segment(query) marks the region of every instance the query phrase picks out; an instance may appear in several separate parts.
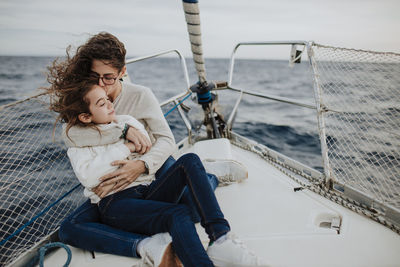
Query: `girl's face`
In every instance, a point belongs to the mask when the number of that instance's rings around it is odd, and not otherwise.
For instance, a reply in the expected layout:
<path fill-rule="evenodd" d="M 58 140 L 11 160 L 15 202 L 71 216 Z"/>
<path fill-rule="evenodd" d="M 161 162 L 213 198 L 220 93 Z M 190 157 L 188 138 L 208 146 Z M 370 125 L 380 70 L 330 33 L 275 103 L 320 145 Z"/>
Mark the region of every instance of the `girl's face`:
<path fill-rule="evenodd" d="M 93 60 L 91 70 L 100 76 L 99 80 L 99 84 L 106 92 L 109 97 L 113 100 L 118 96 L 122 88 L 119 79 L 123 77 L 126 71 L 126 66 L 119 72 L 117 68 L 113 67 L 109 62 L 95 59 Z"/>
<path fill-rule="evenodd" d="M 85 96 L 89 103 L 89 108 L 90 114 L 83 113 L 79 115 L 79 119 L 84 123 L 88 123 L 92 122 L 98 124 L 106 124 L 112 122 L 116 117 L 113 105 L 109 99 L 105 91 L 101 86 L 95 85 Z"/>

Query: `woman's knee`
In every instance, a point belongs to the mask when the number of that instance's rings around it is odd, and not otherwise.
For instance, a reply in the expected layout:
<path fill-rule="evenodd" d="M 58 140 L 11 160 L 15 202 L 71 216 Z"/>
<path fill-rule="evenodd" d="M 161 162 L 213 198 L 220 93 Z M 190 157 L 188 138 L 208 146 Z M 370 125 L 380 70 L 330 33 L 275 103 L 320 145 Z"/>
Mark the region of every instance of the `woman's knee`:
<path fill-rule="evenodd" d="M 201 162 L 201 161 L 198 155 L 194 153 L 188 153 L 183 155 L 177 160 L 180 161 L 182 163 L 196 163 Z"/>
<path fill-rule="evenodd" d="M 198 171 L 200 167 L 200 169 L 204 169 L 204 167 L 198 155 L 193 153 L 187 153 L 189 154 L 185 154 L 178 159 L 179 163 L 178 164 L 182 165 L 186 171 L 190 171 L 193 170 Z"/>
<path fill-rule="evenodd" d="M 61 241 L 69 244 L 73 243 L 79 233 L 78 225 L 86 223 L 94 223 L 100 221 L 99 214 L 98 210 L 96 205 L 92 205 L 89 201 L 85 201 L 79 208 L 74 211 L 67 217 L 61 222 L 58 233 L 59 237 Z"/>
<path fill-rule="evenodd" d="M 65 242 L 63 243 L 71 244 L 72 241 L 73 243 L 73 233 L 74 225 L 71 221 L 69 217 L 62 222 L 59 228 L 58 234 L 60 241 Z"/>

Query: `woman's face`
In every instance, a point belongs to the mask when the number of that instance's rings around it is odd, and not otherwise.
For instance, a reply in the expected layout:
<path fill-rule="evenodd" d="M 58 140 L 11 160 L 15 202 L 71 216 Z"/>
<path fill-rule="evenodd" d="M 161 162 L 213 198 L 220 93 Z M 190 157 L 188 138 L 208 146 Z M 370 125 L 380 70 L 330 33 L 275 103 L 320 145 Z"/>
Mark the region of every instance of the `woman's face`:
<path fill-rule="evenodd" d="M 95 59 L 93 60 L 91 70 L 100 76 L 99 80 L 99 84 L 106 92 L 109 97 L 113 100 L 117 97 L 120 92 L 121 86 L 119 79 L 122 78 L 126 71 L 126 66 L 120 71 L 116 68 L 111 65 L 108 61 L 104 60 L 105 61 Z M 111 85 L 106 83 L 113 83 Z"/>
<path fill-rule="evenodd" d="M 89 109 L 90 113 L 88 118 L 89 118 L 91 122 L 98 124 L 106 124 L 112 122 L 116 117 L 113 105 L 103 88 L 97 85 L 96 85 L 86 94 L 85 98 L 89 101 Z"/>

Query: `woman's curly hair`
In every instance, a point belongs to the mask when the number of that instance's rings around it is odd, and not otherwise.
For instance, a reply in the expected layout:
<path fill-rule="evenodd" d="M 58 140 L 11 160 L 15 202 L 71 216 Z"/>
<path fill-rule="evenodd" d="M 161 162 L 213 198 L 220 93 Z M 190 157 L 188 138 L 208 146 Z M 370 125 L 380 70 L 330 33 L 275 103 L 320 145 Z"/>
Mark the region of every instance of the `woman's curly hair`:
<path fill-rule="evenodd" d="M 61 61 L 57 58 L 48 69 L 47 80 L 51 86 L 43 88 L 50 96 L 50 109 L 60 114 L 55 122 L 61 121 L 67 123 L 67 133 L 72 126 L 76 125 L 89 126 L 79 121 L 78 116 L 81 113 L 89 113 L 89 105 L 84 96 L 91 90 L 94 85 L 98 84 L 99 78 L 98 74 L 92 72 L 91 69 L 93 60 L 100 60 L 121 71 L 125 64 L 126 51 L 124 45 L 112 34 L 105 32 L 101 32 L 91 37 L 85 44 L 78 47 L 74 56 L 70 55 L 71 46 L 67 47 L 65 60 Z"/>

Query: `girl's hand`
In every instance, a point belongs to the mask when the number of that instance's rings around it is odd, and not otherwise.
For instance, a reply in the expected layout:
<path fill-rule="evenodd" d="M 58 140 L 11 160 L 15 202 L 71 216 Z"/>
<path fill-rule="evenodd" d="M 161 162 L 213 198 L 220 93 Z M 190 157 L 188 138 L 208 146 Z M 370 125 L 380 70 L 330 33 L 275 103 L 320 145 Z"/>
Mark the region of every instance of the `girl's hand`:
<path fill-rule="evenodd" d="M 111 191 L 118 192 L 126 188 L 130 184 L 136 180 L 140 175 L 146 172 L 146 168 L 144 162 L 140 160 L 119 160 L 111 163 L 114 166 L 121 166 L 118 170 L 103 176 L 100 178 L 101 184 L 100 182 L 99 186 L 104 187 L 112 185 L 113 187 Z"/>
<path fill-rule="evenodd" d="M 132 142 L 128 142 L 123 145 L 127 146 L 131 153 L 135 152 L 136 150 L 135 146 Z"/>
<path fill-rule="evenodd" d="M 135 146 L 135 152 L 140 153 L 138 154 L 143 154 L 147 153 L 150 149 L 152 145 L 149 139 L 138 130 L 132 127 L 129 127 L 126 137 L 127 140 L 132 142 Z"/>

